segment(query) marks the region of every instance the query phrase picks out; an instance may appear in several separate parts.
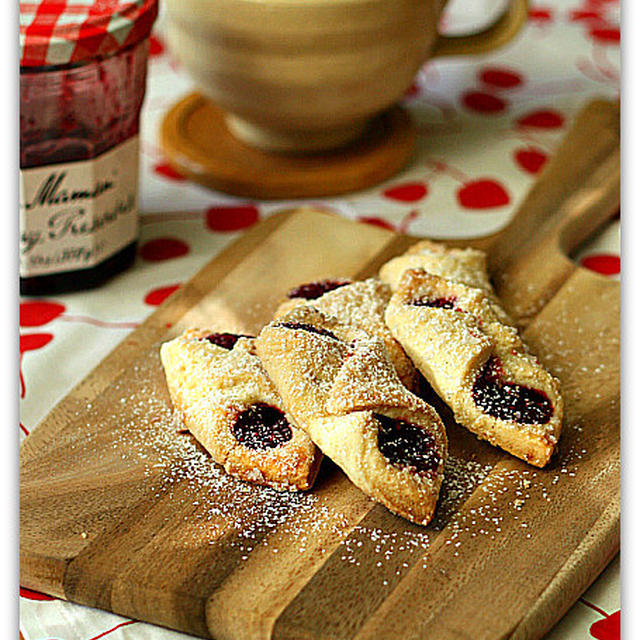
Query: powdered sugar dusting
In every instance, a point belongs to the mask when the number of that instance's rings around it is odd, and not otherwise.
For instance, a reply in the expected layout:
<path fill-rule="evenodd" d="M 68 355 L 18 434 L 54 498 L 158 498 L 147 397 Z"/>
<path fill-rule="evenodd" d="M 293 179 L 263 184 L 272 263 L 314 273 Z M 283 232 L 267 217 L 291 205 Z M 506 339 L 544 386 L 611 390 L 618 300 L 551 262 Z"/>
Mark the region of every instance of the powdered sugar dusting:
<path fill-rule="evenodd" d="M 136 468 L 156 498 L 168 497 L 184 521 L 183 529 L 213 545 L 219 543 L 244 562 L 258 549 L 274 554 L 297 552 L 302 556 L 313 553 L 336 558 L 346 567 L 372 567 L 380 569 L 380 585 L 392 586 L 391 576 L 402 576 L 410 567 L 427 567 L 434 542 L 438 538 L 446 552 L 457 558 L 466 539 L 499 540 L 507 531 L 517 531 L 526 540 L 535 528 L 530 515 L 529 501 L 552 503 L 556 485 L 578 482 L 581 461 L 589 455 L 581 439 L 583 421 L 576 408 L 581 402 L 580 391 L 570 384 L 572 401 L 560 449 L 546 470 L 536 470 L 506 456 L 495 466 L 496 456 L 488 456 L 489 462 L 464 456 L 464 447 L 454 446 L 445 465 L 444 479 L 435 516 L 428 527 L 417 526 L 389 514 L 384 508 L 364 498 L 359 508 L 348 512 L 328 489 L 343 481 L 350 491 L 354 490 L 331 464 L 325 466 L 316 489 L 308 493 L 290 493 L 254 486 L 228 476 L 189 435 L 181 432 L 180 416 L 173 415 L 164 386 L 156 347 L 134 366 L 133 376 L 112 385 L 105 395 L 76 417 L 86 420 L 86 442 L 75 447 L 88 451 L 102 451 L 102 465 L 107 474 L 111 466 Z M 557 375 L 566 380 L 572 376 L 601 378 L 617 372 L 616 364 L 604 356 L 617 338 L 602 331 L 595 345 L 589 332 L 567 312 L 556 317 L 557 323 L 568 325 L 584 338 L 584 353 L 575 353 L 575 344 L 567 344 L 553 332 L 537 332 L 535 350 Z M 107 429 L 112 450 L 104 451 L 99 445 Z M 589 402 L 601 405 L 597 390 Z M 569 369 L 571 362 L 586 362 L 582 367 Z"/>
<path fill-rule="evenodd" d="M 228 476 L 189 434 L 180 434 L 181 422 L 171 409 L 156 349 L 137 362 L 130 376 L 114 383 L 105 395 L 86 407 L 86 437 L 81 449 L 94 456 L 101 451 L 99 462 L 107 476 L 112 462 L 120 470 L 123 464 L 141 475 L 150 494 L 171 504 L 170 514 L 181 514 L 180 536 L 184 544 L 222 545 L 239 563 L 248 561 L 257 549 L 270 554 L 297 553 L 303 558 L 310 554 L 338 559 L 345 568 L 366 566 L 373 579 L 379 570 L 379 587 L 390 587 L 412 567 L 428 567 L 433 542 L 442 535 L 444 547 L 456 558 L 465 537 L 495 540 L 502 536 L 505 525 L 514 523 L 525 539 L 531 535 L 532 522 L 526 516 L 529 499 L 552 501 L 551 493 L 555 484 L 575 481 L 579 463 L 587 452 L 579 442 L 580 424 L 567 425 L 562 451 L 549 470 L 535 470 L 507 457 L 508 465 L 495 467 L 495 460 L 468 459 L 456 446 L 447 459 L 440 498 L 435 517 L 428 527 L 421 527 L 394 516 L 364 497 L 359 508 L 349 511 L 340 500 L 341 493 L 330 492 L 343 481 L 347 490 L 356 491 L 331 464 L 325 465 L 314 492 L 291 493 L 255 486 Z M 99 447 L 104 437 L 110 441 L 110 450 Z"/>

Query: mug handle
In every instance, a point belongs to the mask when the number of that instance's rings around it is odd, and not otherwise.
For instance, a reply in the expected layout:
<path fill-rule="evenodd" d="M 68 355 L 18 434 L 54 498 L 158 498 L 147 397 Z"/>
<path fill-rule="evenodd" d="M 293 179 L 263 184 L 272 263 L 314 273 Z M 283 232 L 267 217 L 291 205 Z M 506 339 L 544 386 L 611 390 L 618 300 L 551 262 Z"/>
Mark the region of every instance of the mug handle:
<path fill-rule="evenodd" d="M 493 24 L 479 32 L 467 35 L 453 36 L 439 35 L 431 54 L 430 58 L 458 55 L 471 55 L 489 52 L 505 44 L 515 36 L 528 20 L 528 0 L 510 0 L 509 5 L 501 15 Z"/>

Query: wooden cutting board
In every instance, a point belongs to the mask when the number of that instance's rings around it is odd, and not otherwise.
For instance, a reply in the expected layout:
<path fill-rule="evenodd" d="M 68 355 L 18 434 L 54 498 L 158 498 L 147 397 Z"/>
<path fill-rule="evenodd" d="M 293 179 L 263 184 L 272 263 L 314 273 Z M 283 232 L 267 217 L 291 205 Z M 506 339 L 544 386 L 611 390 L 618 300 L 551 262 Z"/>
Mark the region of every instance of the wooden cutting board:
<path fill-rule="evenodd" d="M 448 410 L 440 406 L 450 438 L 450 460 L 435 521 L 427 528 L 412 525 L 367 498 L 327 459 L 312 493 L 287 495 L 228 479 L 188 435 L 177 434 L 158 356 L 159 344 L 192 325 L 255 333 L 268 320 L 286 289 L 301 282 L 329 276 L 367 277 L 416 239 L 306 208 L 275 215 L 247 233 L 198 273 L 134 332 L 58 405 L 23 443 L 21 454 L 21 583 L 29 588 L 204 637 L 224 639 L 455 639 L 541 638 L 607 564 L 619 546 L 619 284 L 578 267 L 565 255 L 613 213 L 619 204 L 618 112 L 614 106 L 598 101 L 585 110 L 506 230 L 495 237 L 470 243 L 490 248 L 492 275 L 508 309 L 517 316 L 529 345 L 561 380 L 566 401 L 566 421 L 558 453 L 546 470 L 537 470 L 477 439 L 454 423 Z"/>

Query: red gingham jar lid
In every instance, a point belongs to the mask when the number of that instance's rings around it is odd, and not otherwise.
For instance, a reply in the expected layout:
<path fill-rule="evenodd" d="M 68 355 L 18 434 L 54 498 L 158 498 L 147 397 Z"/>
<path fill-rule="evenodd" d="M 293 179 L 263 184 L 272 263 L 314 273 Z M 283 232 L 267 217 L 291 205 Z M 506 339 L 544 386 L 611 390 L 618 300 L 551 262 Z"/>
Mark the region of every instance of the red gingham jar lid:
<path fill-rule="evenodd" d="M 38 0 L 24 1 L 20 0 L 20 67 L 34 67 L 74 63 L 113 53 L 118 50 L 148 37 L 157 14 L 157 0 Z"/>

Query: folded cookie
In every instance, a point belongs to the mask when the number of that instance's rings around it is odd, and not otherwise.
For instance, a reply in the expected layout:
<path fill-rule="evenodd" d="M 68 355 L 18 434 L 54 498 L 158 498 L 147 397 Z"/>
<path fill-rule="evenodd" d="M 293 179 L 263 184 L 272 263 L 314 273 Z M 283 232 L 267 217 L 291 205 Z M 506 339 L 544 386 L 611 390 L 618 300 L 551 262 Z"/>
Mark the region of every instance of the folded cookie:
<path fill-rule="evenodd" d="M 298 285 L 289 290 L 286 295 L 286 299 L 279 306 L 275 316 L 283 315 L 288 311 L 300 304 L 304 304 L 319 299 L 327 293 L 352 283 L 351 279 L 341 278 L 327 278 Z"/>
<path fill-rule="evenodd" d="M 430 273 L 483 290 L 491 296 L 495 296 L 489 278 L 486 263 L 486 254 L 482 251 L 471 248 L 448 248 L 444 245 L 427 240 L 423 240 L 411 246 L 404 254 L 391 259 L 380 268 L 379 275 L 380 279 L 387 284 L 395 291 L 403 274 L 408 268 L 421 268 Z"/>
<path fill-rule="evenodd" d="M 255 352 L 254 338 L 230 333 L 213 333 L 197 330 L 188 330 L 178 337 L 162 345 L 160 353 L 172 402 L 187 428 L 211 455 L 214 461 L 222 465 L 229 474 L 244 480 L 278 489 L 304 490 L 312 487 L 321 459 L 321 453 L 306 433 L 297 427 L 286 412 L 276 390 Z"/>
<path fill-rule="evenodd" d="M 415 364 L 439 395 L 453 410 L 457 422 L 483 439 L 534 465 L 542 467 L 549 461 L 561 433 L 563 408 L 558 382 L 527 349 L 520 338 L 516 328 L 508 324 L 508 317 L 498 305 L 495 298 L 481 289 L 428 273 L 423 269 L 409 269 L 404 272 L 386 311 L 386 322 Z"/>
<path fill-rule="evenodd" d="M 326 315 L 335 317 L 340 323 L 353 326 L 381 339 L 387 351 L 387 355 L 395 368 L 402 383 L 411 391 L 416 391 L 418 383 L 418 375 L 414 366 L 385 323 L 384 313 L 392 293 L 390 287 L 374 277 L 363 281 L 350 282 L 346 280 L 325 280 L 301 285 L 290 291 L 287 300 L 278 307 L 275 317 L 280 317 L 301 304 L 311 305 Z"/>
<path fill-rule="evenodd" d="M 419 524 L 427 524 L 432 517 L 440 488 L 447 449 L 445 430 L 435 410 L 404 387 L 389 360 L 383 343 L 380 339 L 326 315 L 311 306 L 303 304 L 263 328 L 256 341 L 257 352 L 290 414 L 326 455 L 330 457 L 362 491 L 397 514 Z"/>

